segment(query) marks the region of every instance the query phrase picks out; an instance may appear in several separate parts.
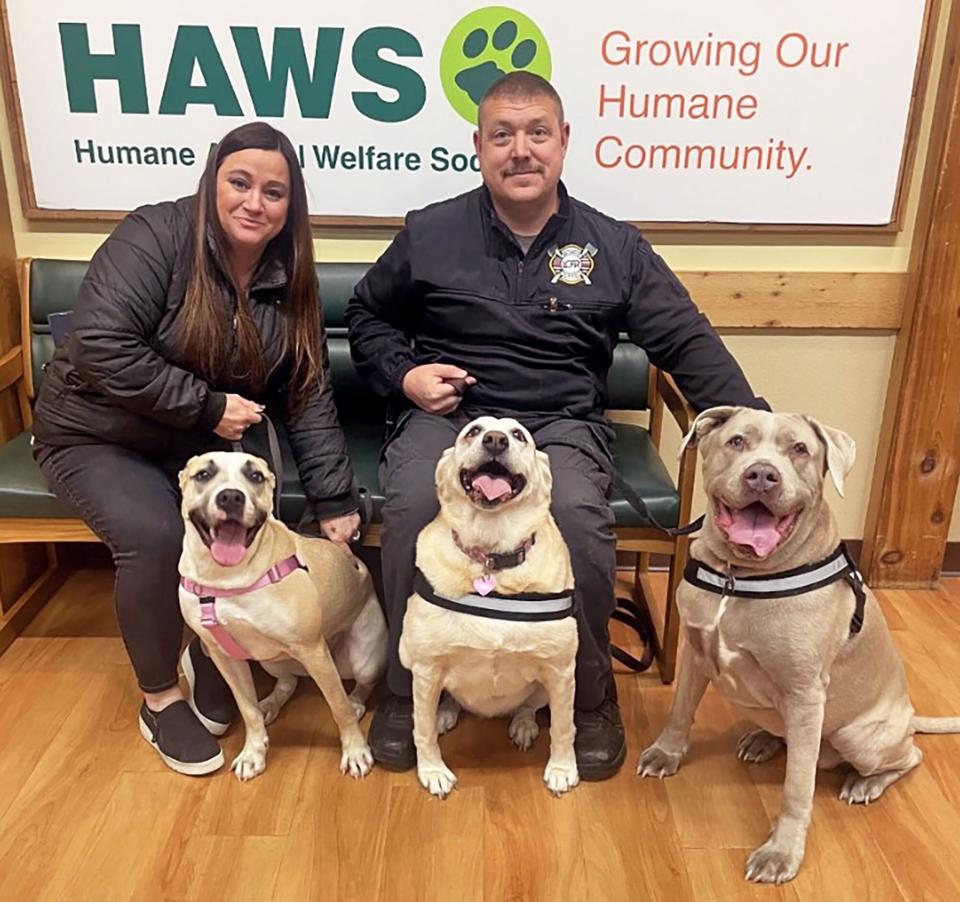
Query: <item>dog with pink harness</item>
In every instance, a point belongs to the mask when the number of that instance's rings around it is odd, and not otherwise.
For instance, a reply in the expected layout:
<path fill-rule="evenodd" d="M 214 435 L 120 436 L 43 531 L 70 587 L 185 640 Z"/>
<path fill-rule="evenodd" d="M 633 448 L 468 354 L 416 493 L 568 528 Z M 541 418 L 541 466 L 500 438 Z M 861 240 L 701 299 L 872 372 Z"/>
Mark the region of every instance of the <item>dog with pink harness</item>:
<path fill-rule="evenodd" d="M 366 699 L 386 667 L 388 630 L 366 566 L 328 541 L 296 534 L 272 515 L 275 477 L 264 460 L 241 452 L 213 452 L 191 458 L 179 476 L 186 533 L 180 563 L 180 604 L 184 619 L 201 639 L 234 695 L 246 729 L 245 745 L 231 766 L 240 780 L 252 779 L 266 769 L 267 728 L 294 691 L 298 675 L 314 678 L 330 707 L 339 730 L 342 749 L 340 771 L 355 777 L 366 776 L 374 762 L 358 723 L 365 710 Z M 278 680 L 272 692 L 258 702 L 248 660 L 256 660 Z M 348 697 L 342 679 L 356 680 Z"/>

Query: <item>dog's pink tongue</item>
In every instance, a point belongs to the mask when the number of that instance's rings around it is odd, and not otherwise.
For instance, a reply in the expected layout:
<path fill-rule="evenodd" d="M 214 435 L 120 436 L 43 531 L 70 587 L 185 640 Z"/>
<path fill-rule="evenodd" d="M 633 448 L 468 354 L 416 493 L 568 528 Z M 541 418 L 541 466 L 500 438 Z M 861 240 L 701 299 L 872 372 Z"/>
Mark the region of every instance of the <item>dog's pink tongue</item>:
<path fill-rule="evenodd" d="M 240 563 L 246 551 L 245 541 L 246 535 L 246 528 L 241 524 L 233 520 L 222 523 L 216 528 L 216 532 L 210 547 L 211 553 L 215 561 L 222 566 L 234 566 Z"/>
<path fill-rule="evenodd" d="M 473 480 L 473 485 L 478 487 L 488 501 L 496 500 L 511 493 L 512 489 L 509 480 L 503 477 L 496 477 L 485 474 L 481 474 Z"/>
<path fill-rule="evenodd" d="M 732 543 L 750 547 L 761 558 L 770 554 L 780 542 L 781 536 L 777 529 L 777 518 L 758 503 L 739 511 L 732 511 L 732 522 L 727 529 L 727 536 Z"/>

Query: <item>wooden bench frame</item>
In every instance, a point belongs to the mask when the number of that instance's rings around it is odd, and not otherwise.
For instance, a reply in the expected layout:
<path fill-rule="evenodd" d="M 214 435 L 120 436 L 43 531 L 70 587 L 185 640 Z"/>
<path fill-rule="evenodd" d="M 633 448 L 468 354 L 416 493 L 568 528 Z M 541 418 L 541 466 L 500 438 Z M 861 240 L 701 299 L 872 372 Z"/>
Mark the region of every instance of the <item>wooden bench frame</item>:
<path fill-rule="evenodd" d="M 59 568 L 55 542 L 100 542 L 99 537 L 80 519 L 0 518 L 0 545 L 19 543 L 44 543 L 47 550 L 47 568 L 11 606 L 0 615 L 0 654 L 8 646 L 61 584 L 66 574 Z M 662 682 L 671 682 L 675 674 L 679 631 L 675 594 L 688 558 L 689 536 L 671 537 L 655 528 L 617 527 L 617 550 L 636 553 L 632 594 L 635 602 L 655 610 L 652 602 L 656 595 L 649 579 L 650 558 L 653 554 L 669 556 L 670 561 L 662 626 L 659 631 L 657 653 L 658 664 Z M 31 353 L 30 280 L 31 257 L 18 260 L 21 321 L 21 344 L 0 357 L 0 391 L 16 385 L 18 403 L 25 430 L 32 426 L 32 404 L 35 398 Z M 655 446 L 659 449 L 665 409 L 670 412 L 684 435 L 689 429 L 696 415 L 670 376 L 651 366 L 648 384 L 649 431 Z M 679 522 L 683 524 L 690 522 L 696 465 L 696 448 L 688 447 L 681 456 L 678 479 L 680 501 Z M 380 527 L 375 524 L 367 531 L 363 544 L 372 547 L 380 546 Z"/>

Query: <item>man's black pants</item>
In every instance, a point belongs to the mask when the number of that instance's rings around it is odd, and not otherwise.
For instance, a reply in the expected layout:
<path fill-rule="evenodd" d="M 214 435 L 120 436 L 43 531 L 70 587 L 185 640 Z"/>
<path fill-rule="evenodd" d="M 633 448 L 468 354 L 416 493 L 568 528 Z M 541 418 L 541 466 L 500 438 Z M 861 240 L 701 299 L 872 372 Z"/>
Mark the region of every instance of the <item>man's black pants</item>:
<path fill-rule="evenodd" d="M 610 480 L 600 462 L 607 457 L 600 426 L 572 420 L 558 420 L 532 432 L 537 447 L 549 455 L 553 477 L 552 513 L 572 556 L 579 635 L 575 706 L 583 711 L 595 708 L 614 691 L 609 651 L 608 623 L 614 607 L 615 553 L 614 518 L 607 496 Z M 442 417 L 416 410 L 386 447 L 380 469 L 380 483 L 386 494 L 381 537 L 384 592 L 390 639 L 388 686 L 395 695 L 411 696 L 411 674 L 400 664 L 398 648 L 403 618 L 412 588 L 415 565 L 415 545 L 418 534 L 438 513 L 435 483 L 435 467 L 443 449 L 450 447 L 467 419 L 463 414 Z"/>

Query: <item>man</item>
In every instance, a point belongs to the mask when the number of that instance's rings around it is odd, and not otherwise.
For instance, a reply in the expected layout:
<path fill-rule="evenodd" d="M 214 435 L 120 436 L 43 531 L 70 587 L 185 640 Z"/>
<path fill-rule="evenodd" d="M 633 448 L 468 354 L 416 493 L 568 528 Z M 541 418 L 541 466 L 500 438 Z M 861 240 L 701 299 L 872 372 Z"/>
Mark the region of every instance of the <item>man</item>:
<path fill-rule="evenodd" d="M 608 622 L 614 607 L 615 552 L 614 519 L 608 501 L 611 429 L 604 415 L 606 376 L 620 331 L 644 348 L 654 364 L 672 373 L 697 410 L 717 404 L 766 405 L 752 392 L 742 372 L 671 271 L 633 227 L 611 219 L 569 197 L 560 179 L 570 131 L 559 96 L 548 82 L 530 73 L 514 72 L 493 83 L 480 102 L 474 142 L 484 182 L 479 189 L 409 214 L 405 227 L 356 288 L 346 311 L 352 355 L 361 374 L 381 393 L 405 406 L 384 452 L 379 478 L 386 495 L 381 538 L 384 585 L 391 644 L 388 684 L 392 695 L 376 710 L 368 737 L 376 760 L 388 768 L 403 769 L 415 765 L 410 674 L 400 665 L 397 649 L 406 603 L 412 589 L 416 536 L 437 513 L 433 471 L 442 450 L 452 444 L 459 429 L 475 415 L 512 416 L 524 423 L 550 458 L 554 478 L 552 511 L 572 555 L 580 636 L 576 675 L 576 759 L 582 779 L 605 779 L 620 769 L 626 750 L 608 650 Z"/>

